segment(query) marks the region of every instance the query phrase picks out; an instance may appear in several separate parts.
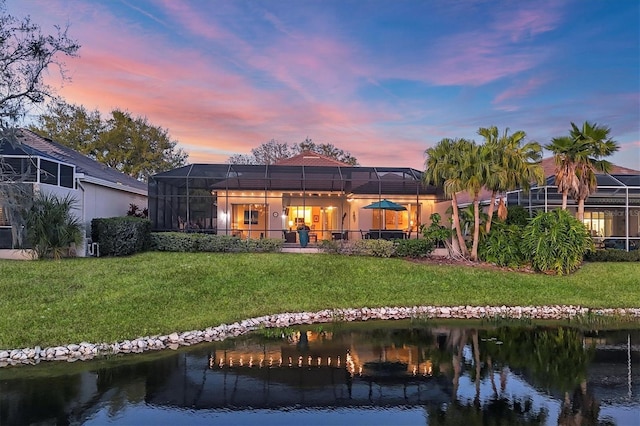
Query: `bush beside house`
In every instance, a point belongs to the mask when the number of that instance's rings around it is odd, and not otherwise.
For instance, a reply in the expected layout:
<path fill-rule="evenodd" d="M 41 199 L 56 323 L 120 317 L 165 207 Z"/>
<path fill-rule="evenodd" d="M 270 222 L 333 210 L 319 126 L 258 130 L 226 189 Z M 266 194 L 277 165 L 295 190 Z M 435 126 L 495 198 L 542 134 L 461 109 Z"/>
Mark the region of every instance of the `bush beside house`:
<path fill-rule="evenodd" d="M 93 219 L 91 223 L 91 233 L 92 241 L 99 243 L 100 256 L 125 256 L 148 250 L 151 242 L 150 237 L 151 224 L 149 220 L 140 218 L 127 216 L 128 217 L 99 218 Z"/>
<path fill-rule="evenodd" d="M 163 233 L 151 233 L 151 249 L 158 251 L 183 252 L 279 252 L 283 245 L 283 241 L 279 239 L 241 239 L 237 237 L 222 235 L 215 235 L 199 233 L 163 232 Z"/>

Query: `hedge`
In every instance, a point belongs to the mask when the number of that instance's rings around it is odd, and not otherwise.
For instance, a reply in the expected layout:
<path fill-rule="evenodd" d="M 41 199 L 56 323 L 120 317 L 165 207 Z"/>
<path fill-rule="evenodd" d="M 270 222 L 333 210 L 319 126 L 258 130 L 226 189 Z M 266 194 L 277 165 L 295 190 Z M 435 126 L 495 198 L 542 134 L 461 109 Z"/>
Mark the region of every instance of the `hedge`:
<path fill-rule="evenodd" d="M 166 232 L 151 233 L 151 249 L 158 251 L 181 252 L 278 252 L 282 249 L 283 241 L 279 239 L 273 239 L 269 238 L 261 239 L 241 239 L 233 236 L 196 233 Z"/>
<path fill-rule="evenodd" d="M 606 249 L 602 250 L 596 250 L 585 255 L 585 260 L 593 262 L 629 262 L 640 261 L 640 250 L 634 250 L 627 252 L 626 250 L 618 249 Z"/>
<path fill-rule="evenodd" d="M 135 217 L 114 217 L 112 218 L 97 218 L 92 220 L 91 225 L 91 233 L 92 241 L 99 243 L 99 248 L 100 256 L 125 256 L 144 251 L 149 249 L 150 244 L 150 234 L 151 224 L 149 220 Z"/>

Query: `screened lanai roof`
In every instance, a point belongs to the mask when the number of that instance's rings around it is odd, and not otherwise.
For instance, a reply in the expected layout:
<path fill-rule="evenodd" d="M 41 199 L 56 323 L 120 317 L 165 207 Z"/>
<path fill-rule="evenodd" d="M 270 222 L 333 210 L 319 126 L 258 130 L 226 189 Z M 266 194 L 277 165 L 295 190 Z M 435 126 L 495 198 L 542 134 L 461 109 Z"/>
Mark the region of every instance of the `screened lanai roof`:
<path fill-rule="evenodd" d="M 337 191 L 356 194 L 439 194 L 437 187 L 424 185 L 422 181 L 423 175 L 420 171 L 410 168 L 378 167 L 303 166 L 269 165 L 196 164 L 195 164 L 154 175 L 149 182 L 161 182 L 176 187 L 205 188 L 211 190 L 255 190 L 278 191 Z"/>
<path fill-rule="evenodd" d="M 630 205 L 640 205 L 640 174 L 596 174 L 597 190 L 590 194 L 586 202 L 590 205 L 623 205 L 626 201 Z M 557 201 L 562 198 L 554 188 L 551 193 L 546 196 Z M 551 176 L 546 179 L 546 186 L 555 188 L 555 177 Z M 535 186 L 532 189 L 532 193 L 542 190 L 544 186 L 539 187 Z M 572 197 L 569 197 L 569 204 L 575 203 Z"/>
<path fill-rule="evenodd" d="M 621 188 L 630 187 L 640 187 L 640 174 L 596 174 L 597 184 L 598 187 L 617 187 Z M 546 180 L 546 186 L 555 186 L 555 176 L 549 176 Z"/>

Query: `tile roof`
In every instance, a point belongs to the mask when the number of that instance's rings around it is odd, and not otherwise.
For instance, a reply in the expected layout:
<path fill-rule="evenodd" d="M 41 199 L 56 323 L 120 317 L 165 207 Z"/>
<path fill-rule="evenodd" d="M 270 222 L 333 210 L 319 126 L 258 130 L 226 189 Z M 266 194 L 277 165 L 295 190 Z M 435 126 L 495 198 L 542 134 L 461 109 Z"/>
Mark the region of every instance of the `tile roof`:
<path fill-rule="evenodd" d="M 277 161 L 273 165 L 302 166 L 329 166 L 352 167 L 350 164 L 344 163 L 332 158 L 309 151 L 305 151 L 297 155 Z"/>
<path fill-rule="evenodd" d="M 545 177 L 555 176 L 555 162 L 553 157 L 549 157 L 542 160 L 541 165 L 543 168 Z M 614 164 L 609 174 L 618 174 L 631 175 L 640 174 L 640 171 L 618 166 Z"/>
<path fill-rule="evenodd" d="M 42 153 L 47 157 L 76 166 L 76 173 L 83 173 L 88 176 L 115 184 L 125 185 L 135 189 L 147 191 L 147 184 L 98 162 L 72 149 L 59 144 L 47 138 L 42 137 L 31 131 L 26 129 L 18 129 L 17 134 L 18 140 L 24 145 L 37 153 Z"/>

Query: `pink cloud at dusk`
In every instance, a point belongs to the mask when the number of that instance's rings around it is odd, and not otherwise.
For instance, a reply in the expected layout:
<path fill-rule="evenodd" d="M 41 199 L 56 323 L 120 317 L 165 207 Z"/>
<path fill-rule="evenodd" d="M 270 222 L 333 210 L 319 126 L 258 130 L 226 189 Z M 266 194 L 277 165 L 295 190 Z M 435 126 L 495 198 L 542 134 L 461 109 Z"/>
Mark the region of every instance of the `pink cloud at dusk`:
<path fill-rule="evenodd" d="M 516 42 L 520 40 L 553 30 L 562 22 L 560 9 L 557 1 L 540 1 L 539 2 L 525 3 L 522 4 L 523 8 L 512 11 L 504 11 L 500 10 L 496 13 L 496 17 L 495 21 L 492 25 L 498 32 L 508 37 L 511 42 Z"/>
<path fill-rule="evenodd" d="M 81 43 L 80 57 L 65 60 L 73 80 L 58 91 L 65 100 L 107 113 L 114 108 L 127 110 L 165 128 L 189 153 L 191 162 L 224 162 L 232 153 L 248 153 L 250 149 L 273 138 L 292 144 L 309 137 L 319 143 L 329 142 L 354 154 L 363 165 L 423 167 L 423 150 L 445 137 L 476 137 L 477 127 L 494 125 L 524 130 L 542 142 L 567 131 L 570 121 L 590 120 L 610 125 L 625 154 L 612 160 L 633 168 L 640 135 L 640 108 L 638 104 L 640 60 L 629 36 L 640 30 L 638 21 L 630 18 L 640 7 L 626 3 L 606 8 L 595 3 L 575 3 L 471 2 L 463 8 L 459 3 L 410 1 L 392 6 L 379 0 L 351 5 L 334 1 L 295 3 L 228 1 L 207 2 L 146 0 L 98 3 L 86 0 L 8 0 L 7 9 L 16 15 L 28 14 L 46 30 L 55 24 L 70 24 L 69 34 Z M 593 50 L 595 36 L 604 50 L 592 53 L 597 62 L 588 65 L 578 46 Z M 577 18 L 599 24 L 587 34 L 567 24 Z M 589 71 L 566 78 L 578 66 Z M 52 73 L 52 86 L 58 82 Z M 615 66 L 615 80 L 610 77 Z"/>
<path fill-rule="evenodd" d="M 493 36 L 489 37 L 480 33 L 466 33 L 452 36 L 437 45 L 437 51 L 426 65 L 425 76 L 428 81 L 438 85 L 450 85 L 459 86 L 463 85 L 480 86 L 510 76 L 517 75 L 530 69 L 540 61 L 533 52 L 511 53 L 507 54 L 505 47 L 499 37 Z"/>
<path fill-rule="evenodd" d="M 540 78 L 531 78 L 523 83 L 516 84 L 514 87 L 509 88 L 502 92 L 497 95 L 493 102 L 495 104 L 500 104 L 507 100 L 514 98 L 521 98 L 528 95 L 536 89 L 545 83 L 545 80 Z"/>

